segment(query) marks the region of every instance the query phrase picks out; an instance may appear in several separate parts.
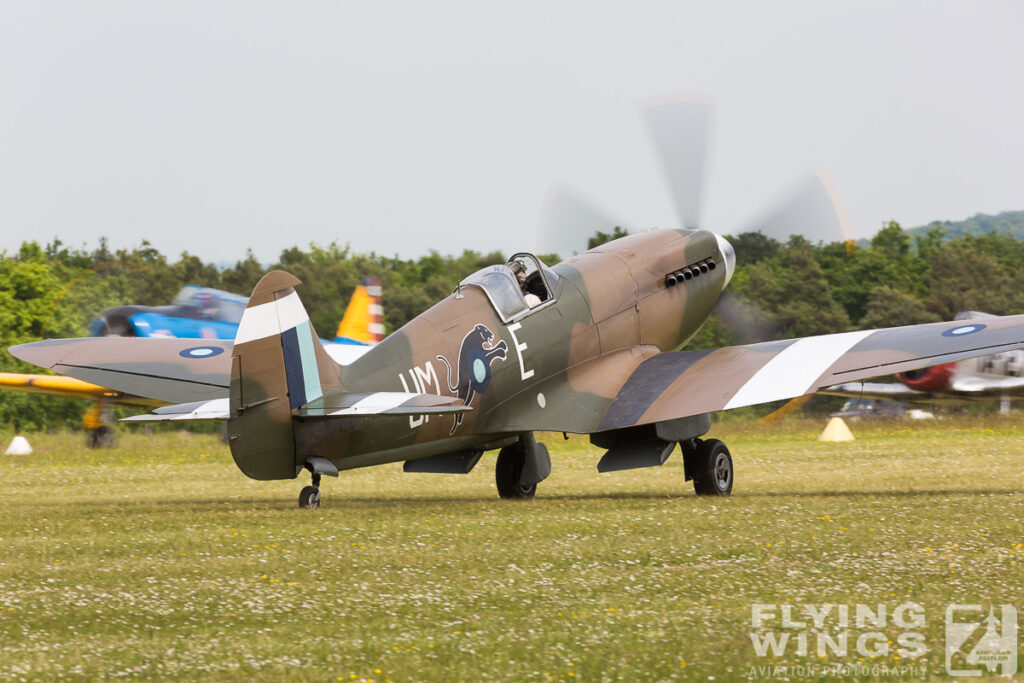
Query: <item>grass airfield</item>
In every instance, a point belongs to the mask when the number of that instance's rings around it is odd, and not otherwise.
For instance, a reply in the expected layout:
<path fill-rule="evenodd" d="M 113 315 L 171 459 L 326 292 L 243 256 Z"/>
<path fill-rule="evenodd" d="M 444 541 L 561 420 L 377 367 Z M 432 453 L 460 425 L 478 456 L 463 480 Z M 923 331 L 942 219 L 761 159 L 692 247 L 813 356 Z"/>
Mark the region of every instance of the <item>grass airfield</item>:
<path fill-rule="evenodd" d="M 943 617 L 948 603 L 1012 603 L 1024 611 L 1024 429 L 1018 416 L 948 419 L 926 423 L 852 423 L 857 441 L 837 445 L 815 441 L 824 421 L 792 421 L 771 428 L 740 421 L 716 424 L 711 434 L 726 441 L 734 456 L 738 479 L 731 499 L 696 498 L 677 452 L 664 467 L 598 475 L 598 452 L 583 439 L 546 435 L 555 468 L 533 501 L 499 501 L 493 482 L 493 453 L 469 475 L 404 474 L 398 464 L 324 479 L 322 510 L 298 510 L 297 495 L 309 476 L 286 482 L 251 482 L 235 469 L 226 447 L 213 436 L 168 433 L 149 437 L 123 427 L 116 450 L 89 451 L 81 434 L 27 435 L 36 452 L 29 456 L 0 456 L 0 679 L 111 678 L 358 680 L 644 680 L 761 678 L 765 665 L 879 664 L 878 678 L 944 678 Z M 927 654 L 915 660 L 886 656 L 757 656 L 750 639 L 752 603 L 896 606 L 912 600 L 925 607 Z M 0 432 L 5 447 L 13 434 Z"/>

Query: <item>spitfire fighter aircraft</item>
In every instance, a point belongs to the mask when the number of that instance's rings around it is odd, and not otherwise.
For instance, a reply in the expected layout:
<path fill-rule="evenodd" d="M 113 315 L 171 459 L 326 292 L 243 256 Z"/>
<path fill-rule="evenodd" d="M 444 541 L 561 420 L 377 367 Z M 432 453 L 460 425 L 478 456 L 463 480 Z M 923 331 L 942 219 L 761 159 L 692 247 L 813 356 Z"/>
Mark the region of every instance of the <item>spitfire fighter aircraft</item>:
<path fill-rule="evenodd" d="M 233 459 L 245 475 L 259 480 L 290 479 L 309 469 L 313 481 L 300 494 L 300 506 L 318 507 L 321 475 L 337 476 L 340 470 L 403 461 L 408 472 L 469 473 L 484 452 L 497 449 L 496 484 L 501 498 L 530 498 L 552 469 L 548 450 L 533 437 L 536 431 L 585 433 L 604 452 L 597 469 L 607 471 L 661 465 L 679 444 L 686 476 L 698 494 L 728 495 L 733 489 L 733 460 L 722 441 L 706 438 L 712 412 L 809 394 L 830 385 L 1024 347 L 1024 316 L 859 331 L 706 350 L 679 351 L 701 327 L 734 272 L 735 254 L 727 240 L 707 230 L 661 229 L 632 235 L 589 250 L 550 268 L 525 252 L 466 277 L 453 293 L 351 362 L 337 362 L 323 349 L 295 290 L 300 280 L 283 271 L 271 271 L 255 286 L 234 341 L 106 338 L 43 341 L 10 348 L 18 358 L 85 381 L 172 404 L 135 420 L 226 420 Z"/>

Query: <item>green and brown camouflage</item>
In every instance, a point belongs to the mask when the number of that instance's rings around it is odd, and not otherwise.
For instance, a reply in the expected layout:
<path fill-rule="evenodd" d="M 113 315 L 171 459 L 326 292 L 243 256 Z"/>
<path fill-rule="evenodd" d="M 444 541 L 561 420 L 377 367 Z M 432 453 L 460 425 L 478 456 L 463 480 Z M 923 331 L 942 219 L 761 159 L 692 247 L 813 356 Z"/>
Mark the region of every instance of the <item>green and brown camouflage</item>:
<path fill-rule="evenodd" d="M 696 333 L 728 281 L 733 266 L 731 252 L 713 234 L 701 231 L 660 230 L 628 237 L 572 258 L 550 269 L 536 262 L 530 277 L 541 301 L 530 309 L 504 264 L 467 278 L 454 293 L 384 340 L 352 365 L 340 367 L 343 392 L 396 392 L 457 397 L 469 411 L 449 414 L 425 414 L 348 420 L 343 428 L 306 417 L 298 417 L 295 432 L 300 455 L 324 457 L 341 469 L 438 455 L 457 450 L 488 448 L 517 439 L 521 433 L 539 430 L 593 433 L 621 385 L 643 361 L 665 349 L 677 349 Z M 672 288 L 665 285 L 665 276 L 694 265 L 700 274 Z"/>
<path fill-rule="evenodd" d="M 475 383 L 487 386 L 473 395 L 473 412 L 466 414 L 454 434 L 478 434 L 542 430 L 593 433 L 618 389 L 643 360 L 662 351 L 678 349 L 698 331 L 728 280 L 732 267 L 731 251 L 725 256 L 715 235 L 702 231 L 659 230 L 626 237 L 569 259 L 549 269 L 542 266 L 536 272 L 543 277 L 548 296 L 537 307 L 501 312 L 495 287 L 506 286 L 509 296 L 521 299 L 512 279 L 497 274 L 483 282 L 476 275 L 466 279 L 457 291 L 387 338 L 352 365 L 341 369 L 346 390 L 364 391 L 390 389 L 423 393 L 453 394 L 459 362 L 471 349 L 463 347 L 469 342 L 479 349 L 500 348 L 505 352 L 492 357 Z M 450 434 L 454 418 L 418 423 L 407 437 L 411 442 L 436 440 Z M 709 260 L 716 266 L 677 286 L 665 286 L 665 277 L 681 268 Z M 494 338 L 486 340 L 474 332 L 481 327 Z"/>
<path fill-rule="evenodd" d="M 608 450 L 598 467 L 605 470 L 662 464 L 677 442 L 683 446 L 687 474 L 700 493 L 729 493 L 732 485 L 731 459 L 721 442 L 700 439 L 710 426 L 710 412 L 808 394 L 841 381 L 857 380 L 1024 346 L 1024 315 L 853 332 L 700 351 L 681 351 L 707 318 L 735 269 L 734 254 L 726 239 L 704 230 L 655 230 L 615 240 L 549 268 L 525 253 L 469 276 L 447 297 L 356 359 L 336 363 L 322 347 L 294 290 L 299 280 L 279 270 L 266 275 L 255 288 L 233 346 L 187 340 L 84 340 L 43 342 L 11 348 L 18 357 L 69 375 L 138 395 L 190 404 L 160 409 L 142 419 L 226 418 L 234 460 L 245 474 L 256 479 L 292 478 L 306 468 L 318 474 L 402 460 L 409 471 L 469 471 L 484 450 L 501 448 L 496 476 L 501 495 L 528 496 L 550 469 L 546 449 L 532 439 L 534 430 L 590 434 L 594 443 Z"/>

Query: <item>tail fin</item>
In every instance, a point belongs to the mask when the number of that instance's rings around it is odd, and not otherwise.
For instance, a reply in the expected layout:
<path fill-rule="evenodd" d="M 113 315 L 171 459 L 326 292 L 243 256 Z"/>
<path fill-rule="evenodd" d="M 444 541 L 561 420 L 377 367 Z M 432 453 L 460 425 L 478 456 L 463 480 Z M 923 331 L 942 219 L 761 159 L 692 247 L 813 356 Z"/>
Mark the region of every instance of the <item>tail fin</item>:
<path fill-rule="evenodd" d="M 374 344 L 382 340 L 384 336 L 383 313 L 380 282 L 373 278 L 365 278 L 353 293 L 350 303 L 338 328 L 335 341 L 339 343 Z"/>
<path fill-rule="evenodd" d="M 231 451 L 237 466 L 249 477 L 260 480 L 293 478 L 302 470 L 303 462 L 297 462 L 292 422 L 293 411 L 328 392 L 340 388 L 339 369 L 323 348 L 294 289 L 301 281 L 285 271 L 270 271 L 256 286 L 241 319 L 233 347 L 230 386 L 230 414 L 228 429 Z"/>

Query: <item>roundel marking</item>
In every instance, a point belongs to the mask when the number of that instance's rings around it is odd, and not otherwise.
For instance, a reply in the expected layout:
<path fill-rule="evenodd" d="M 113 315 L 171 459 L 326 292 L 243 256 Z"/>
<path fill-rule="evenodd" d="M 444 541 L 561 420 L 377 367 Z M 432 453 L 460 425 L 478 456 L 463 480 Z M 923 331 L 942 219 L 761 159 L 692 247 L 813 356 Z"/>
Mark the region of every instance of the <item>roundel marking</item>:
<path fill-rule="evenodd" d="M 491 376 L 489 363 L 482 349 L 471 349 L 468 354 L 469 358 L 468 368 L 470 372 L 469 380 L 474 392 L 481 393 L 485 392 L 489 384 Z"/>
<path fill-rule="evenodd" d="M 200 346 L 185 349 L 179 352 L 179 356 L 186 358 L 199 359 L 212 357 L 223 353 L 224 349 L 220 347 L 208 346 Z"/>
<path fill-rule="evenodd" d="M 486 378 L 486 365 L 482 359 L 476 358 L 473 363 L 473 369 L 474 377 L 477 383 L 482 383 Z"/>
<path fill-rule="evenodd" d="M 946 330 L 941 333 L 944 337 L 959 337 L 969 335 L 985 329 L 987 325 L 981 324 L 972 324 Z"/>

